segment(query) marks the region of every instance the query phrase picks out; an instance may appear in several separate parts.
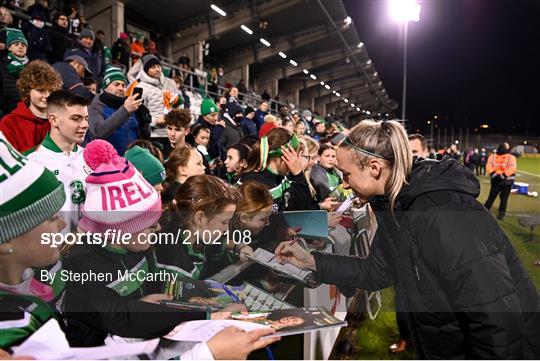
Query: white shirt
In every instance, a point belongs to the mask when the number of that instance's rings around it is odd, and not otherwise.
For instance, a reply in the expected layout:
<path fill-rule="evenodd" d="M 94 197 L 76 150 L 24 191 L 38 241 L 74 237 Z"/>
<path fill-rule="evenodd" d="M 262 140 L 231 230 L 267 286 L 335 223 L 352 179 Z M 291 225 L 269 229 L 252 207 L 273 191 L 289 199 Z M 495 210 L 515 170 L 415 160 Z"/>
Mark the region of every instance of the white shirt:
<path fill-rule="evenodd" d="M 59 180 L 63 183 L 66 196 L 66 200 L 60 211 L 60 213 L 67 226 L 61 231 L 64 234 L 75 231 L 80 217 L 80 210 L 85 197 L 85 180 L 87 175 L 91 173 L 91 169 L 87 166 L 84 160 L 83 155 L 84 148 L 76 145 L 72 152 L 63 152 L 54 142 L 48 133 L 43 142 L 27 155 L 27 157 L 41 164 L 54 173 Z"/>

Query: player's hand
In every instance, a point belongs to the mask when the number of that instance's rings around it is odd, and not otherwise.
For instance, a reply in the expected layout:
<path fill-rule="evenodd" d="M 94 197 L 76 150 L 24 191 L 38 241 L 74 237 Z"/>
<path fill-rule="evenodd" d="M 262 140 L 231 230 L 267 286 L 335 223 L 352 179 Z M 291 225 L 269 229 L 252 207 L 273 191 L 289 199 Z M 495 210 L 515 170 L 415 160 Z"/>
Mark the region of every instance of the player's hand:
<path fill-rule="evenodd" d="M 307 269 L 316 270 L 315 261 L 313 255 L 300 246 L 296 241 L 287 241 L 281 243 L 275 250 L 276 257 L 281 264 L 289 263 L 303 269 Z"/>

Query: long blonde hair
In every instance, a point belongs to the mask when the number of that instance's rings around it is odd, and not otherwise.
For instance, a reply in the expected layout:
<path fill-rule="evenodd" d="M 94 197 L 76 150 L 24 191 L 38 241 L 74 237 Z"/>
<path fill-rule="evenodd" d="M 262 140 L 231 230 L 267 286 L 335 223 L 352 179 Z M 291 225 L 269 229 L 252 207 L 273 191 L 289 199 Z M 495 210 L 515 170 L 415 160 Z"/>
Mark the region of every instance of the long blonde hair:
<path fill-rule="evenodd" d="M 391 210 L 394 209 L 396 199 L 403 186 L 408 183 L 412 168 L 412 153 L 406 132 L 402 125 L 398 122 L 393 120 L 380 122 L 372 120 L 364 120 L 352 129 L 349 135 L 339 147 L 355 149 L 355 155 L 358 165 L 362 167 L 366 166 L 371 159 L 376 158 L 382 159 L 389 165 L 390 171 L 390 176 L 387 181 L 385 187 L 385 192 L 389 195 Z"/>
<path fill-rule="evenodd" d="M 308 136 L 304 136 L 300 139 L 306 144 L 309 154 L 311 155 L 314 154 L 318 154 L 319 148 L 320 147 L 319 143 Z M 304 171 L 305 177 L 307 181 L 310 192 L 312 197 L 315 198 L 316 194 L 316 191 L 311 182 L 310 178 L 311 168 Z"/>

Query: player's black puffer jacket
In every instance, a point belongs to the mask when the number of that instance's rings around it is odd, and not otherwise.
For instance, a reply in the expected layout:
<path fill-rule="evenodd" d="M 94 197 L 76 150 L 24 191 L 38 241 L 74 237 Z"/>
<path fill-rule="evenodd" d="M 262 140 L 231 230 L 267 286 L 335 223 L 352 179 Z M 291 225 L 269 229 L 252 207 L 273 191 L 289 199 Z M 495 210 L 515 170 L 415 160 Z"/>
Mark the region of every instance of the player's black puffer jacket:
<path fill-rule="evenodd" d="M 489 212 L 475 199 L 479 193 L 479 182 L 469 170 L 449 158 L 441 161 L 422 160 L 415 162 L 409 186 L 403 189 L 398 198 L 401 209 L 395 213 L 395 219 L 374 200 L 370 203 L 376 211 L 379 228 L 369 256 L 365 259 L 332 255 L 315 254 L 317 274 L 320 281 L 341 286 L 377 290 L 395 284 L 397 292 L 402 292 L 409 310 L 411 333 L 418 358 L 432 359 L 463 359 L 467 358 L 498 359 L 540 359 L 540 297 L 511 244 Z"/>

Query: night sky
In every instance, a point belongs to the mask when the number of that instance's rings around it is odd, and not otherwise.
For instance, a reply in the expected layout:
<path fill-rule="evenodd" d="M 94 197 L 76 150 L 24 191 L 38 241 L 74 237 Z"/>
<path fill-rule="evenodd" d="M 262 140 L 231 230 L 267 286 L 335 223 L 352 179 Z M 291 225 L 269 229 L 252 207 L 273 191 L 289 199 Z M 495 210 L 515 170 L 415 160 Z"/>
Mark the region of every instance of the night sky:
<path fill-rule="evenodd" d="M 428 1 L 418 1 L 422 6 L 420 22 L 409 24 L 408 51 L 407 116 L 412 130 L 428 131 L 427 120 L 438 114 L 441 126 L 471 128 L 471 132 L 482 123 L 490 124 L 490 132 L 496 132 L 526 135 L 540 135 L 540 120 L 538 116 L 540 90 L 540 1 L 536 0 L 432 0 Z M 344 0 L 345 6 L 357 29 L 360 38 L 363 42 L 391 98 L 401 104 L 402 93 L 403 45 L 399 27 L 388 15 L 388 2 L 380 0 Z M 399 108 L 397 114 L 402 114 Z"/>

